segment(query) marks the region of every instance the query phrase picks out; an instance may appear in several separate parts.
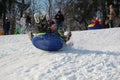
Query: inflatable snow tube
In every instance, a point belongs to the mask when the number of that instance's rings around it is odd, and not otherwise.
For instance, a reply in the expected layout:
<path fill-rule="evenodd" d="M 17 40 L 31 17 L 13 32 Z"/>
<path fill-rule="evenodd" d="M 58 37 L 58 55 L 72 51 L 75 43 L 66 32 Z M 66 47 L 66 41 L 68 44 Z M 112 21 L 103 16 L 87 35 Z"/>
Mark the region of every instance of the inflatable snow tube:
<path fill-rule="evenodd" d="M 91 24 L 89 25 L 88 26 L 88 30 L 101 29 L 104 27 L 100 24 L 95 24 L 97 25 Z"/>
<path fill-rule="evenodd" d="M 35 47 L 39 49 L 41 49 L 47 51 L 57 51 L 63 47 L 64 41 L 57 35 L 53 33 L 48 33 L 41 35 L 34 37 L 33 36 L 32 42 Z"/>

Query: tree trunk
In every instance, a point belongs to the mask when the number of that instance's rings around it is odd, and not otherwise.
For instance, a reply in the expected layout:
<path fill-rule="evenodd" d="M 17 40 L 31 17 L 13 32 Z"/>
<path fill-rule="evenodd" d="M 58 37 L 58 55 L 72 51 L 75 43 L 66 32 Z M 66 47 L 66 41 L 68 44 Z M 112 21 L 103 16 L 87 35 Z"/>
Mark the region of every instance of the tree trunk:
<path fill-rule="evenodd" d="M 103 25 L 105 25 L 105 22 L 107 18 L 105 6 L 105 2 L 106 4 L 105 0 L 101 0 L 102 12 L 103 16 L 103 20 L 101 21 L 103 21 Z"/>
<path fill-rule="evenodd" d="M 20 13 L 20 17 L 24 16 L 23 15 L 24 7 L 24 2 L 26 1 L 22 0 L 21 9 Z"/>

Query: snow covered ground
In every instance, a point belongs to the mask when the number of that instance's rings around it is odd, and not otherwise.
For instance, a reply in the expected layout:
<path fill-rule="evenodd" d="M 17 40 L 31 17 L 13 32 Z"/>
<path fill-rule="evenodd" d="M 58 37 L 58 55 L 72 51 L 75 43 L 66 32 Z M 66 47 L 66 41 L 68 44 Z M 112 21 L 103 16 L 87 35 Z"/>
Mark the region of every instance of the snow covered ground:
<path fill-rule="evenodd" d="M 42 51 L 34 47 L 31 42 L 28 38 L 28 36 L 26 35 L 20 34 L 22 35 L 16 35 L 0 36 L 0 80 L 120 80 L 120 28 L 116 28 L 112 29 L 93 30 L 89 31 L 74 31 L 72 32 L 72 36 L 70 40 L 65 47 L 61 50 L 56 52 L 52 52 Z"/>

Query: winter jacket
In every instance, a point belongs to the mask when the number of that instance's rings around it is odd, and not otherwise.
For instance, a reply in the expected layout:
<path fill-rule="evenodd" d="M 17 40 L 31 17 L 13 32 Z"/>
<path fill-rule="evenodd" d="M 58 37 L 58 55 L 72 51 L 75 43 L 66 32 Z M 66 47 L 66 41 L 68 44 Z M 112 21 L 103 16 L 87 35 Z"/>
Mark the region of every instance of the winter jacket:
<path fill-rule="evenodd" d="M 63 14 L 58 14 L 58 12 L 55 16 L 56 23 L 57 22 L 61 22 L 62 21 L 63 22 L 64 21 L 64 17 Z"/>
<path fill-rule="evenodd" d="M 11 22 L 7 21 L 3 24 L 3 28 L 6 30 L 9 30 L 10 28 L 10 23 Z"/>

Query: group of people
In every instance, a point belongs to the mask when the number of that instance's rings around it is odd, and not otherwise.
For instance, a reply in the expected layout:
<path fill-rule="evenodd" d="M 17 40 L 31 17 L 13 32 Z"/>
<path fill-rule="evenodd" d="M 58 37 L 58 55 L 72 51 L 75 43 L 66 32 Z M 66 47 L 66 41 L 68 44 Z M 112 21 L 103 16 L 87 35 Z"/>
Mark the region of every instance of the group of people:
<path fill-rule="evenodd" d="M 53 33 L 59 35 L 65 42 L 69 40 L 71 36 L 71 32 L 67 32 L 69 33 L 66 35 L 64 35 L 63 27 L 64 17 L 62 13 L 60 12 L 62 11 L 58 11 L 58 12 L 55 16 L 55 21 L 51 20 L 53 19 L 47 18 L 46 17 L 46 12 L 43 11 L 41 14 L 41 16 L 39 13 L 35 13 L 34 15 L 34 19 L 36 24 L 37 25 L 33 27 L 37 27 L 37 31 L 35 32 L 42 33 L 40 32 Z M 35 35 L 34 36 L 32 31 L 30 31 L 29 33 L 29 37 L 32 41 L 32 39 Z"/>
<path fill-rule="evenodd" d="M 24 34 L 28 33 L 30 29 L 31 23 L 31 17 L 30 13 L 25 13 L 27 14 L 24 14 L 21 18 L 16 20 L 16 30 L 15 30 L 17 35 L 17 33 L 20 34 L 18 33 Z"/>
<path fill-rule="evenodd" d="M 31 26 L 31 17 L 30 13 L 25 14 L 19 19 L 20 18 L 16 18 L 16 23 L 15 30 L 14 34 L 26 34 L 28 33 L 31 40 L 34 36 L 33 33 L 37 33 L 36 34 L 44 32 L 47 33 L 54 33 L 60 36 L 65 42 L 69 40 L 71 36 L 71 32 L 67 32 L 69 33 L 66 35 L 64 35 L 63 25 L 64 19 L 64 17 L 61 11 L 58 11 L 54 18 L 55 20 L 55 21 L 51 19 L 46 17 L 47 16 L 46 12 L 42 11 L 44 12 L 39 13 L 35 13 L 34 16 L 35 25 L 33 26 Z M 10 21 L 7 19 L 6 19 L 3 25 L 4 35 L 8 35 L 9 34 L 10 26 Z M 37 29 L 35 31 L 37 32 L 33 32 L 33 29 Z"/>
<path fill-rule="evenodd" d="M 25 14 L 27 15 L 24 15 L 20 18 L 16 18 L 15 25 L 15 30 L 14 34 L 19 34 L 22 33 L 20 34 L 25 34 L 29 32 L 29 30 L 28 30 L 31 24 L 31 18 L 29 14 Z M 3 29 L 4 35 L 9 35 L 10 31 L 11 23 L 10 22 L 10 18 L 9 20 L 7 16 L 3 24 Z"/>
<path fill-rule="evenodd" d="M 65 36 L 64 34 L 63 27 L 64 17 L 62 13 L 60 12 L 62 11 L 58 11 L 58 12 L 55 16 L 55 21 L 54 21 L 51 19 L 46 17 L 46 12 L 44 11 L 40 13 L 35 13 L 34 16 L 35 25 L 33 26 L 31 26 L 31 17 L 29 13 L 26 13 L 28 14 L 22 16 L 20 19 L 16 19 L 16 23 L 15 34 L 24 34 L 28 33 L 31 40 L 34 36 L 33 33 L 37 33 L 36 34 L 44 32 L 49 33 L 54 33 L 60 36 L 65 42 L 69 40 L 71 36 L 71 32 L 67 32 L 69 33 Z"/>

